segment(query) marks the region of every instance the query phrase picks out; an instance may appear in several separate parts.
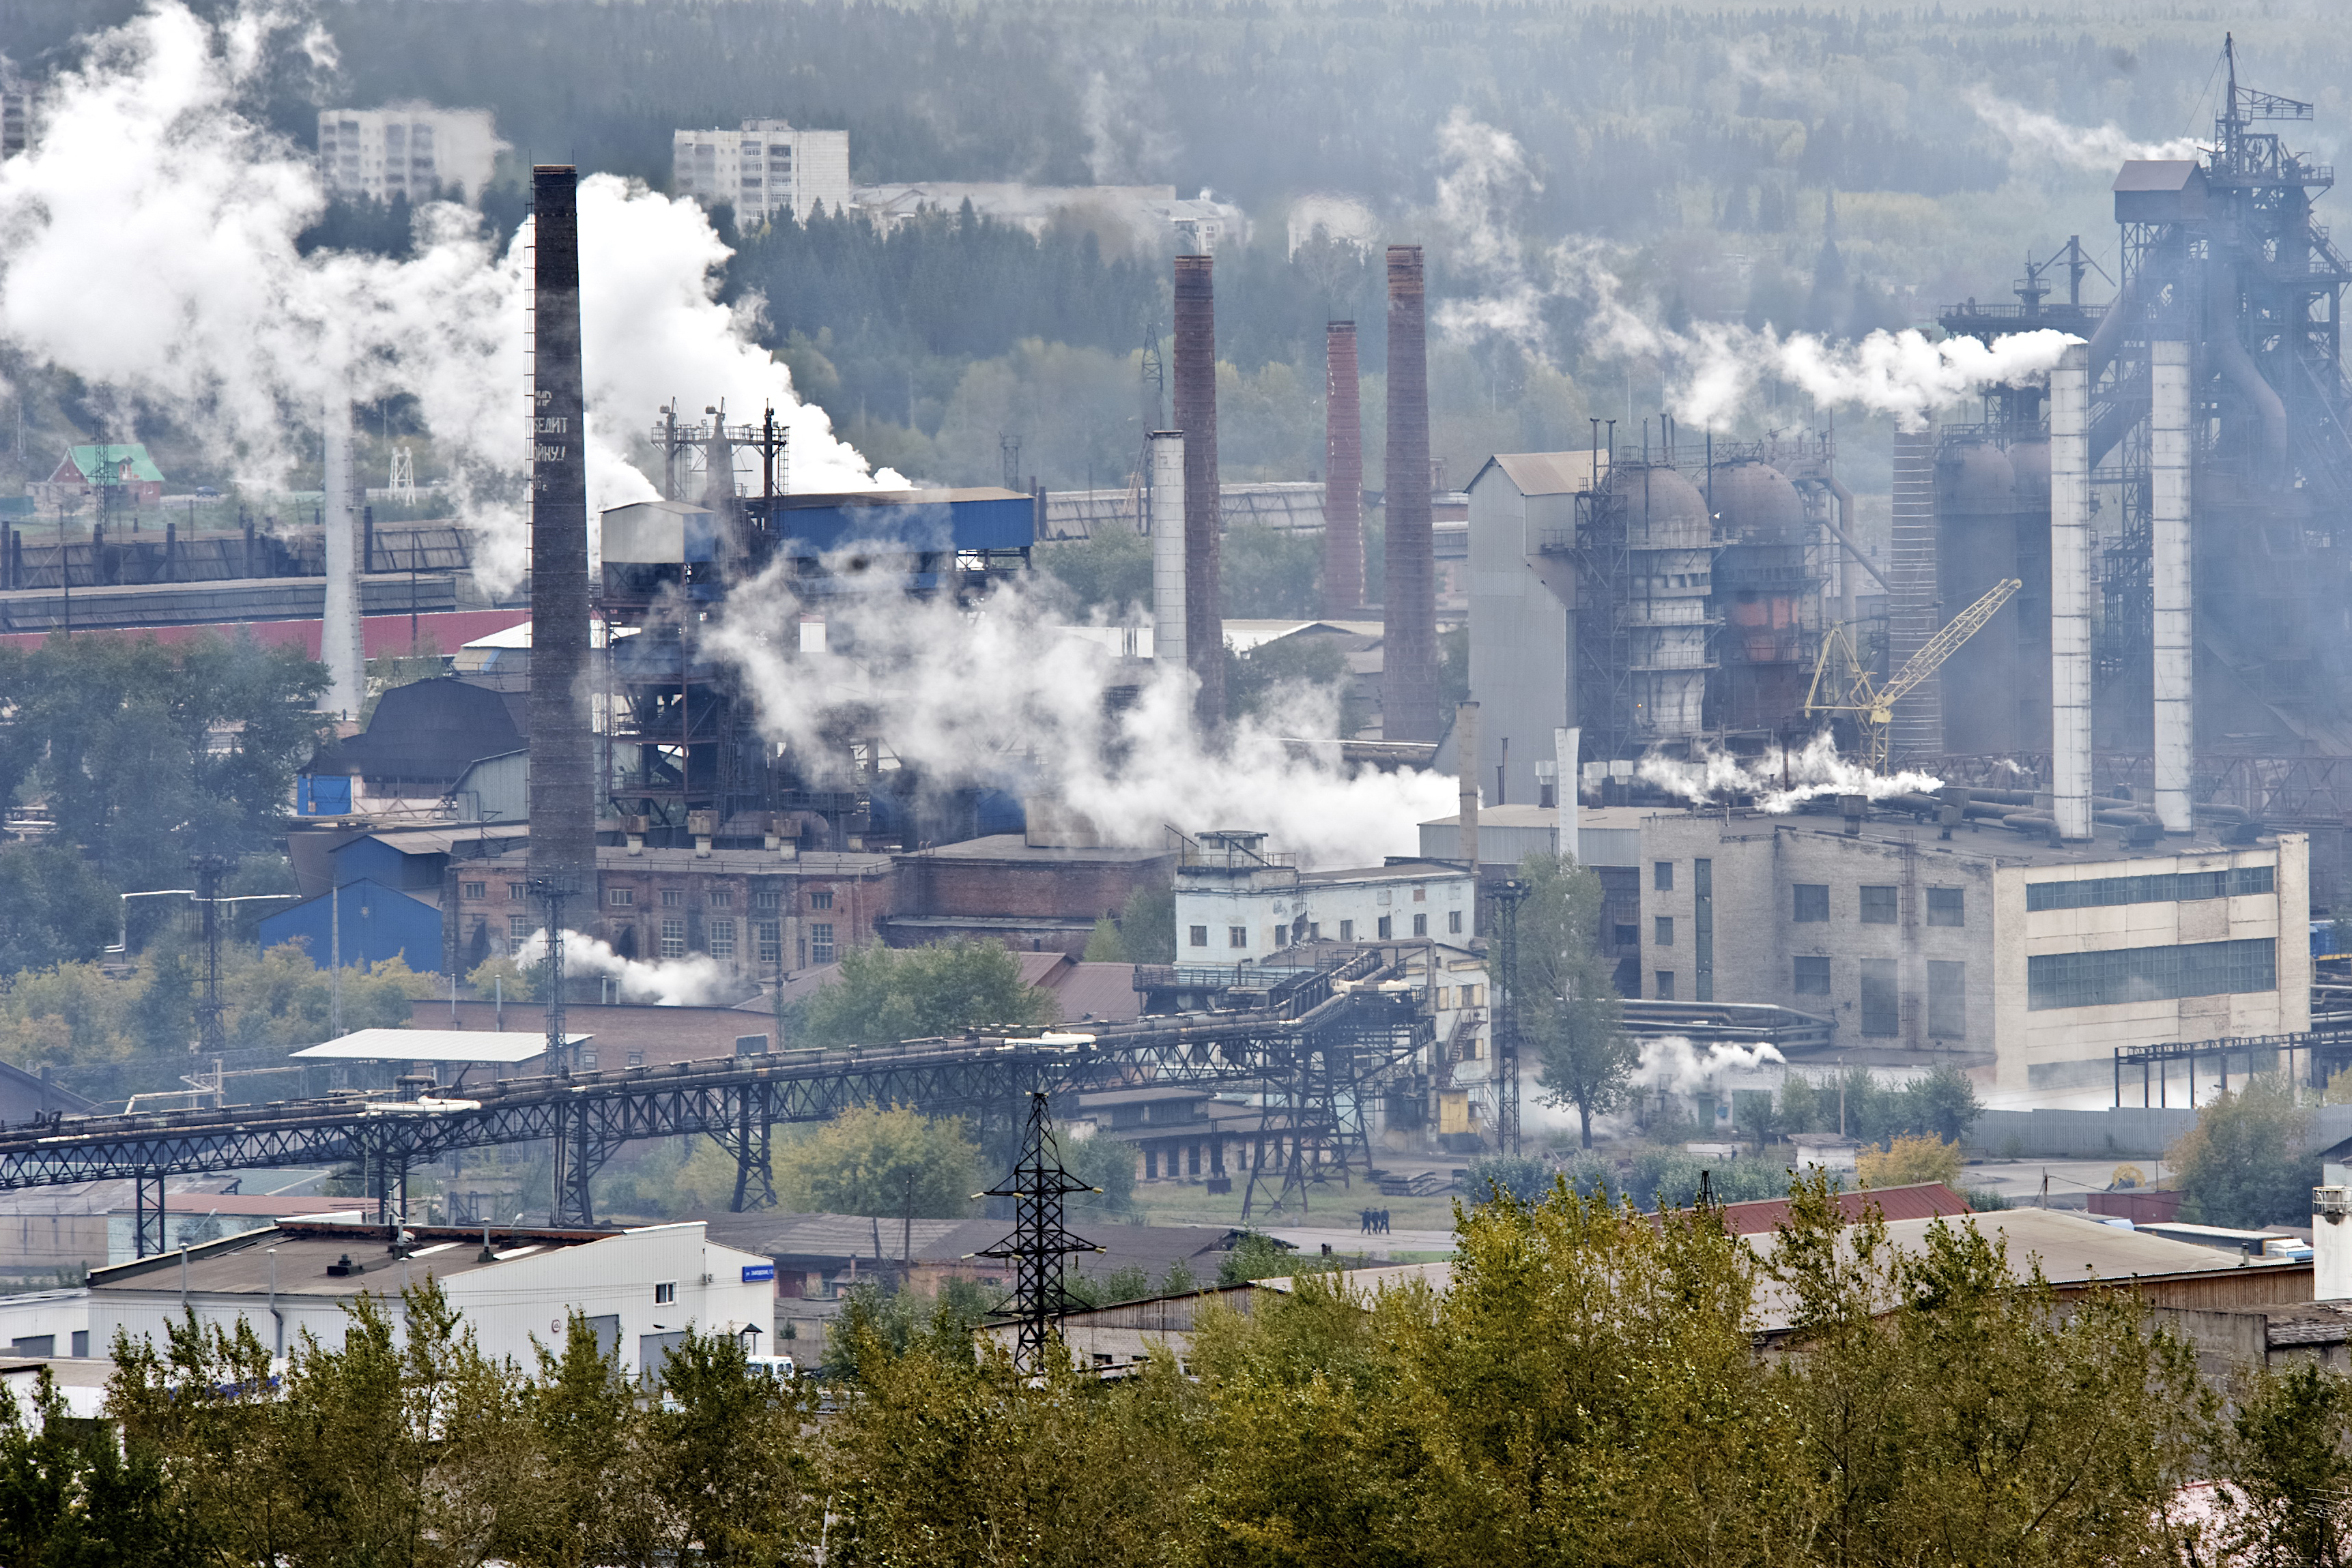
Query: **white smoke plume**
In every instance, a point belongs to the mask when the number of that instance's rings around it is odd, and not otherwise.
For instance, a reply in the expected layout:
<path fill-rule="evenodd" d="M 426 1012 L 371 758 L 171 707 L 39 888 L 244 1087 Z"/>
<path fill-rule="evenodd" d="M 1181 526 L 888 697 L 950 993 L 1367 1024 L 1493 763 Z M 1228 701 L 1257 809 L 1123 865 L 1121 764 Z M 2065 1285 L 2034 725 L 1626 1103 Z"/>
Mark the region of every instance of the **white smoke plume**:
<path fill-rule="evenodd" d="M 567 977 L 592 976 L 616 980 L 621 1002 L 670 1006 L 723 1006 L 740 994 L 712 957 L 696 953 L 678 959 L 646 962 L 620 956 L 604 941 L 568 929 L 564 932 L 563 960 Z M 514 952 L 514 962 L 527 969 L 546 959 L 546 931 L 542 926 Z"/>
<path fill-rule="evenodd" d="M 1638 763 L 1635 777 L 1664 791 L 1700 805 L 1737 795 L 1753 796 L 1758 808 L 1770 814 L 1786 814 L 1806 800 L 1822 796 L 1857 794 L 1874 800 L 1908 793 L 1932 793 L 1943 787 L 1941 779 L 1913 769 L 1881 776 L 1838 754 L 1832 736 L 1822 731 L 1795 751 L 1782 746 L 1750 760 L 1713 750 L 1693 761 L 1651 754 Z"/>
<path fill-rule="evenodd" d="M 2194 139 L 2184 137 L 2152 142 L 2136 140 L 2111 123 L 2094 128 L 2077 126 L 2009 100 L 1980 86 L 1967 94 L 1969 104 L 1981 120 L 2008 141 L 2014 160 L 2094 172 L 2111 173 L 2120 163 L 2131 160 L 2196 160 L 2204 150 Z"/>
<path fill-rule="evenodd" d="M 1972 338 L 1934 342 L 1916 330 L 1876 331 L 1853 343 L 1832 343 L 1813 334 L 1706 321 L 1676 332 L 1629 301 L 1615 268 L 1622 253 L 1595 242 L 1570 240 L 1547 247 L 1530 246 L 1515 227 L 1515 212 L 1542 187 L 1517 138 L 1456 108 L 1439 130 L 1438 215 L 1454 246 L 1447 259 L 1471 292 L 1438 306 L 1439 329 L 1458 337 L 1502 338 L 1538 360 L 1546 357 L 1544 307 L 1551 298 L 1574 298 L 1587 311 L 1591 347 L 1604 357 L 1637 361 L 1664 382 L 1668 411 L 1695 428 L 1726 428 L 1767 378 L 1790 382 L 1820 407 L 1888 414 L 1912 429 L 1937 409 L 1996 385 L 2022 385 L 2049 371 L 2073 338 L 2053 329 L 2011 335 L 1989 347 Z"/>
<path fill-rule="evenodd" d="M 1287 740 L 1335 733 L 1330 701 L 1295 691 L 1270 718 L 1234 723 L 1217 747 L 1202 745 L 1190 722 L 1193 682 L 1188 673 L 1153 671 L 1131 705 L 1108 714 L 1105 694 L 1119 674 L 1103 645 L 1061 631 L 1059 609 L 1048 591 L 1006 584 L 967 611 L 947 598 L 920 601 L 891 591 L 801 601 L 782 567 L 731 596 L 727 619 L 705 643 L 744 671 L 764 735 L 815 769 L 825 766 L 831 716 L 845 710 L 868 712 L 898 758 L 939 787 L 982 786 L 1051 799 L 1122 844 L 1159 846 L 1164 828 L 1264 830 L 1276 848 L 1323 864 L 1378 864 L 1382 856 L 1417 852 L 1416 823 L 1453 810 L 1454 784 L 1426 772 L 1347 774 Z M 827 654 L 798 653 L 798 625 L 803 612 L 825 617 Z M 841 570 L 856 557 L 895 555 L 899 546 L 851 547 L 832 558 Z"/>
<path fill-rule="evenodd" d="M 1685 1037 L 1671 1036 L 1646 1040 L 1642 1044 L 1635 1079 L 1651 1091 L 1676 1093 L 1696 1092 L 1708 1089 L 1726 1072 L 1753 1072 L 1769 1066 L 1786 1066 L 1784 1056 L 1769 1043 L 1749 1047 L 1726 1042 L 1712 1043 L 1702 1049 Z"/>
<path fill-rule="evenodd" d="M 0 339 L 32 360 L 67 369 L 104 388 L 123 416 L 162 412 L 233 465 L 237 484 L 263 491 L 282 487 L 331 387 L 362 402 L 401 392 L 416 395 L 466 519 L 485 533 L 485 574 L 508 579 L 520 571 L 528 445 L 529 226 L 502 255 L 484 241 L 469 210 L 440 203 L 421 209 L 413 259 L 297 251 L 297 235 L 323 211 L 326 198 L 311 157 L 252 120 L 244 107 L 276 59 L 293 50 L 326 59 L 324 35 L 301 8 L 252 0 L 212 22 L 179 0 L 155 0 L 136 18 L 92 39 L 86 65 L 55 80 L 30 150 L 0 166 Z M 697 206 L 593 175 L 581 185 L 583 340 L 592 507 L 651 497 L 655 488 L 627 460 L 634 434 L 672 394 L 697 409 L 723 398 L 738 415 L 772 401 L 791 431 L 794 480 L 803 488 L 848 489 L 902 483 L 833 437 L 824 411 L 799 402 L 785 370 L 747 337 L 748 314 L 716 302 L 714 272 L 729 255 Z"/>

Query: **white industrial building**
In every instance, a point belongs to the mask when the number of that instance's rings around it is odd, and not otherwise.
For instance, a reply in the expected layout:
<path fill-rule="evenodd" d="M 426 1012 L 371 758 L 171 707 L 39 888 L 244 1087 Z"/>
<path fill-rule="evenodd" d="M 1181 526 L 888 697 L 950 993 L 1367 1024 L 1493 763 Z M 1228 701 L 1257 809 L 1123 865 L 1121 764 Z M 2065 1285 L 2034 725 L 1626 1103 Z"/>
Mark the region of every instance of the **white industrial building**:
<path fill-rule="evenodd" d="M 848 134 L 845 131 L 799 130 L 782 119 L 746 119 L 739 130 L 677 130 L 673 132 L 674 191 L 707 205 L 732 204 L 739 228 L 751 229 L 787 212 L 795 222 L 805 222 L 818 204 L 837 214 L 851 200 Z"/>
<path fill-rule="evenodd" d="M 2006 1093 L 2110 1087 L 2116 1046 L 2281 1035 L 2311 1027 L 2306 839 L 2294 831 L 2226 843 L 2207 833 L 2143 851 L 2109 839 L 2056 845 L 1971 818 L 1946 835 L 1906 816 L 1838 817 L 1717 809 L 1650 815 L 1642 828 L 1641 995 L 1667 1000 L 1771 1002 L 1836 1019 L 1839 1045 L 1887 1061 L 1957 1061 Z"/>
<path fill-rule="evenodd" d="M 329 1348 L 341 1344 L 351 1307 L 362 1293 L 377 1296 L 397 1319 L 403 1289 L 434 1278 L 473 1331 L 484 1354 L 534 1364 L 533 1343 L 560 1346 L 570 1312 L 584 1314 L 626 1375 L 658 1374 L 663 1355 L 689 1330 L 745 1335 L 758 1350 L 772 1329 L 774 1263 L 764 1256 L 710 1243 L 699 1220 L 614 1232 L 507 1228 L 476 1229 L 415 1228 L 395 1247 L 384 1227 L 299 1220 L 91 1272 L 88 1327 L 91 1344 L 110 1345 L 118 1329 L 163 1343 L 165 1323 L 192 1310 L 200 1323 L 232 1331 L 240 1319 L 281 1356 L 307 1332 Z"/>
<path fill-rule="evenodd" d="M 1205 832 L 1182 853 L 1173 877 L 1178 965 L 1186 967 L 1232 967 L 1262 962 L 1277 951 L 1306 942 L 1366 943 L 1429 938 L 1465 947 L 1477 934 L 1472 874 L 1461 865 L 1415 861 L 1369 868 L 1301 872 L 1292 857 L 1264 850 L 1264 832 L 1223 831 Z"/>
<path fill-rule="evenodd" d="M 319 161 L 322 180 L 331 195 L 385 202 L 400 196 L 415 203 L 451 196 L 474 201 L 492 178 L 498 153 L 505 146 L 498 140 L 493 114 L 486 110 L 446 110 L 410 103 L 370 110 L 331 110 L 319 115 Z"/>

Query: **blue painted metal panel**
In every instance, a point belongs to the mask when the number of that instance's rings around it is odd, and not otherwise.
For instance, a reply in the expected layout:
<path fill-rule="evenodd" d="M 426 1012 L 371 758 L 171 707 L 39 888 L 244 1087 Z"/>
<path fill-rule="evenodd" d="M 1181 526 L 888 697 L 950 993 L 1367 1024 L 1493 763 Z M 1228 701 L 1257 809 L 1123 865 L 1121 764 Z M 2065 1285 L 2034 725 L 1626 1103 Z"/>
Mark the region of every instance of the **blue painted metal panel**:
<path fill-rule="evenodd" d="M 829 551 L 857 541 L 892 543 L 925 552 L 1025 549 L 1034 543 L 1034 507 L 1031 498 L 1014 496 L 948 501 L 927 501 L 776 507 L 771 530 L 780 538 L 800 541 L 818 551 Z"/>
<path fill-rule="evenodd" d="M 340 950 L 345 967 L 367 966 L 399 956 L 414 970 L 438 973 L 442 958 L 442 917 L 438 907 L 367 878 L 345 883 L 337 893 L 341 914 Z M 264 949 L 290 941 L 301 941 L 315 967 L 326 968 L 336 947 L 335 907 L 324 894 L 265 917 L 259 924 L 259 939 Z"/>
<path fill-rule="evenodd" d="M 352 811 L 352 780 L 347 775 L 298 775 L 296 810 L 298 815 L 344 815 Z"/>

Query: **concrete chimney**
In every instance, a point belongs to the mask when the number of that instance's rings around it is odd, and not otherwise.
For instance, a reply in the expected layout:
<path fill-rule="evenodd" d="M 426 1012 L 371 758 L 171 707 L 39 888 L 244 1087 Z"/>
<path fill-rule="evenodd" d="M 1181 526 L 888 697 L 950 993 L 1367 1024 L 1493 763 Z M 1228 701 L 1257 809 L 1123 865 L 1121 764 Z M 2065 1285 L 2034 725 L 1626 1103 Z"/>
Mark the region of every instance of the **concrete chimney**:
<path fill-rule="evenodd" d="M 1479 862 L 1478 703 L 1468 700 L 1458 706 L 1454 737 L 1458 757 L 1460 858 L 1475 872 Z"/>
<path fill-rule="evenodd" d="M 538 166 L 533 174 L 535 298 L 533 328 L 531 550 L 532 643 L 528 695 L 530 747 L 529 869 L 533 879 L 547 878 L 588 897 L 593 896 L 595 795 L 587 685 L 589 645 L 586 511 L 576 171 L 572 166 Z M 567 905 L 565 925 L 585 924 L 591 910 L 582 895 Z"/>
<path fill-rule="evenodd" d="M 322 410 L 324 466 L 321 518 L 324 551 L 325 593 L 322 623 L 322 658 L 331 674 L 325 706 L 344 718 L 357 719 L 364 705 L 365 694 L 357 509 L 354 504 L 350 405 L 340 374 L 328 389 Z"/>
<path fill-rule="evenodd" d="M 1150 436 L 1150 528 L 1152 557 L 1153 653 L 1155 664 L 1164 667 L 1183 667 L 1187 658 L 1185 438 L 1181 432 L 1158 432 Z"/>
<path fill-rule="evenodd" d="M 2314 1300 L 2323 1301 L 2352 1301 L 2352 1186 L 2316 1186 L 2313 1193 Z"/>
<path fill-rule="evenodd" d="M 1179 256 L 1174 262 L 1174 419 L 1183 434 L 1185 572 L 1185 653 L 1199 683 L 1194 711 L 1204 732 L 1221 727 L 1224 713 L 1222 614 L 1220 585 L 1221 497 L 1216 438 L 1215 347 L 1212 256 Z"/>
<path fill-rule="evenodd" d="M 1365 600 L 1361 497 L 1362 452 L 1359 358 L 1355 323 L 1351 320 L 1327 324 L 1327 427 L 1324 553 L 1324 614 L 1335 619 L 1360 615 Z"/>
<path fill-rule="evenodd" d="M 2088 474 L 2088 345 L 2067 347 L 2051 376 L 2053 817 L 2061 840 L 2087 840 L 2092 836 L 2090 707 L 2092 674 L 2091 629 L 2094 592 Z"/>
<path fill-rule="evenodd" d="M 2192 831 L 2191 783 L 2194 750 L 2192 577 L 2190 533 L 2190 344 L 2181 340 L 2151 340 L 2151 530 L 2153 580 L 2153 774 L 2155 811 L 2165 832 L 2185 835 Z"/>
<path fill-rule="evenodd" d="M 1390 741 L 1434 742 L 1439 738 L 1434 624 L 1434 577 L 1423 252 L 1421 246 L 1391 246 L 1387 249 L 1388 319 L 1383 622 L 1383 738 Z"/>

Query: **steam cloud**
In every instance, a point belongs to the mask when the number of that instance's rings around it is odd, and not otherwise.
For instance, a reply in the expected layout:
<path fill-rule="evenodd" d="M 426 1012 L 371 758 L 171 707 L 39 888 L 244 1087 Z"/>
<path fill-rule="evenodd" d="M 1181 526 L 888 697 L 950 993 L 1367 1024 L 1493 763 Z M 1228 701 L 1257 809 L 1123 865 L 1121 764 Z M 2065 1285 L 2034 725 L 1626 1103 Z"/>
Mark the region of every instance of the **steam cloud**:
<path fill-rule="evenodd" d="M 731 987 L 716 961 L 705 955 L 693 954 L 680 959 L 646 962 L 621 956 L 604 941 L 575 931 L 564 931 L 563 960 L 567 976 L 592 976 L 616 979 L 621 1001 L 664 1006 L 721 1006 L 740 993 Z M 513 954 L 515 963 L 527 968 L 546 960 L 546 931 L 542 926 Z"/>
<path fill-rule="evenodd" d="M 782 565 L 731 596 L 726 621 L 705 643 L 744 671 L 764 735 L 815 769 L 825 766 L 832 716 L 845 710 L 867 712 L 899 758 L 939 787 L 982 786 L 1053 798 L 1120 843 L 1156 846 L 1164 827 L 1256 829 L 1271 834 L 1276 847 L 1323 863 L 1361 864 L 1418 851 L 1415 823 L 1453 809 L 1454 783 L 1428 773 L 1346 775 L 1286 742 L 1336 732 L 1331 702 L 1295 687 L 1270 718 L 1233 723 L 1215 748 L 1197 739 L 1189 719 L 1193 682 L 1188 673 L 1153 670 L 1132 705 L 1107 713 L 1106 692 L 1119 675 L 1104 647 L 1060 630 L 1061 611 L 1049 591 L 1006 584 L 968 611 L 948 599 L 915 601 L 892 591 L 802 603 Z M 826 617 L 827 654 L 801 654 L 797 629 L 803 610 Z M 899 546 L 849 547 L 833 559 L 844 572 L 856 558 L 895 555 Z"/>
<path fill-rule="evenodd" d="M 1785 1057 L 1769 1043 L 1748 1047 L 1725 1042 L 1712 1043 L 1702 1050 L 1685 1037 L 1669 1036 L 1643 1041 L 1634 1077 L 1650 1090 L 1678 1093 L 1695 1092 L 1707 1088 L 1721 1073 L 1728 1071 L 1754 1071 L 1768 1066 L 1785 1066 Z"/>
<path fill-rule="evenodd" d="M 2008 336 L 1990 347 L 1970 338 L 1933 343 L 1916 330 L 1876 331 L 1852 344 L 1833 344 L 1817 336 L 1706 321 L 1675 331 L 1627 301 L 1615 250 L 1590 241 L 1570 240 L 1545 248 L 1531 247 L 1515 229 L 1512 216 L 1526 198 L 1542 188 L 1517 138 L 1456 108 L 1439 130 L 1438 210 L 1446 232 L 1455 236 L 1450 262 L 1476 287 L 1470 297 L 1446 301 L 1436 312 L 1441 329 L 1458 336 L 1501 338 L 1538 359 L 1545 359 L 1544 307 L 1554 298 L 1575 298 L 1588 311 L 1591 347 L 1603 356 L 1654 363 L 1664 383 L 1666 406 L 1682 421 L 1702 428 L 1726 428 L 1768 377 L 1790 382 L 1819 406 L 1885 413 L 1913 428 L 1935 409 L 1995 385 L 2023 385 L 2052 369 L 2073 337 L 2050 329 Z"/>
<path fill-rule="evenodd" d="M 1749 761 L 1715 750 L 1688 762 L 1653 754 L 1640 760 L 1636 777 L 1669 793 L 1699 804 L 1731 795 L 1753 795 L 1759 809 L 1773 815 L 1790 812 L 1805 800 L 1826 795 L 1859 794 L 1874 800 L 1907 793 L 1931 793 L 1943 787 L 1940 779 L 1914 769 L 1881 776 L 1838 754 L 1832 736 L 1823 731 L 1795 751 L 1784 746 Z"/>
<path fill-rule="evenodd" d="M 178 0 L 153 0 L 140 16 L 93 39 L 86 66 L 56 79 L 30 151 L 0 165 L 0 338 L 33 361 L 65 368 L 106 389 L 121 418 L 159 412 L 233 464 L 239 486 L 279 488 L 299 459 L 298 438 L 339 382 L 355 402 L 403 392 L 416 395 L 465 520 L 485 534 L 484 575 L 509 580 L 522 569 L 530 228 L 502 254 L 484 241 L 471 212 L 448 203 L 420 209 L 413 259 L 296 251 L 297 237 L 326 207 L 312 159 L 249 118 L 244 107 L 278 60 L 299 49 L 320 67 L 332 63 L 324 34 L 302 9 L 255 0 L 211 22 Z M 654 486 L 628 461 L 633 434 L 669 394 L 752 412 L 772 400 L 791 434 L 795 482 L 804 488 L 851 489 L 904 483 L 833 437 L 825 413 L 794 397 L 787 371 L 749 339 L 759 302 L 730 310 L 714 298 L 714 271 L 729 255 L 698 208 L 603 175 L 582 183 L 583 361 L 587 379 L 590 505 L 597 508 L 654 497 Z"/>
<path fill-rule="evenodd" d="M 2197 141 L 2184 137 L 2158 142 L 2137 141 L 2111 123 L 2094 129 L 2072 125 L 2053 116 L 2028 109 L 1979 86 L 1967 95 L 1969 106 L 1983 122 L 2008 141 L 2014 158 L 2093 172 L 2112 172 L 2119 163 L 2131 160 L 2195 160 L 2203 152 Z"/>

